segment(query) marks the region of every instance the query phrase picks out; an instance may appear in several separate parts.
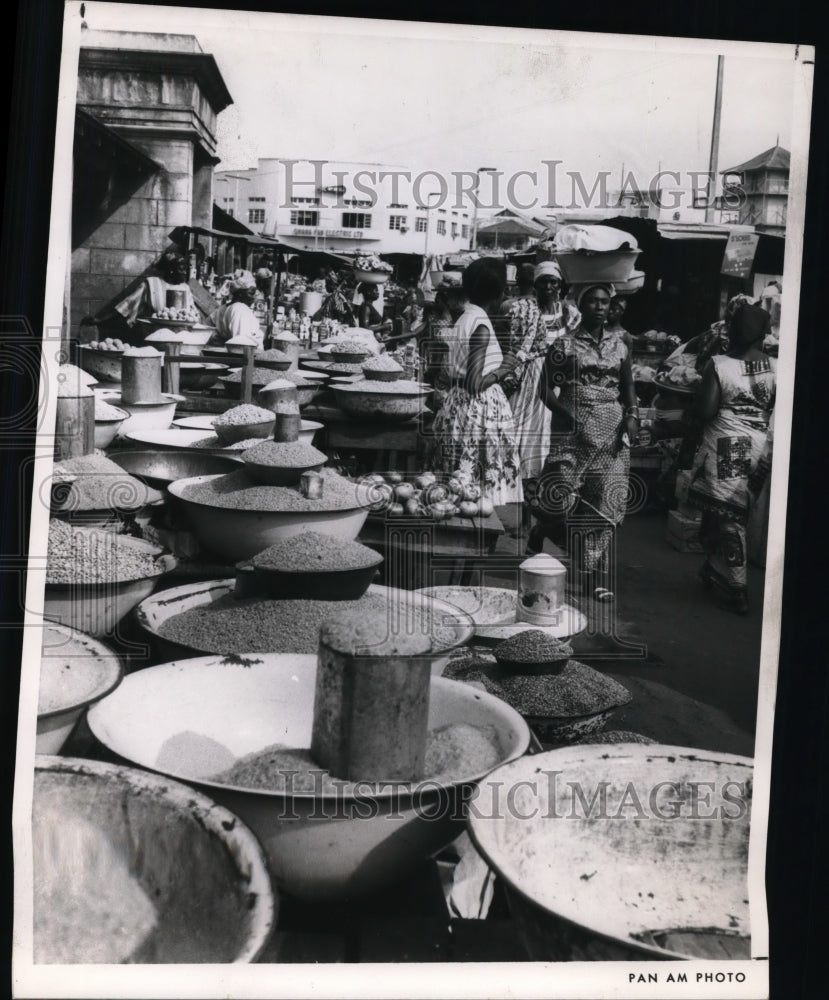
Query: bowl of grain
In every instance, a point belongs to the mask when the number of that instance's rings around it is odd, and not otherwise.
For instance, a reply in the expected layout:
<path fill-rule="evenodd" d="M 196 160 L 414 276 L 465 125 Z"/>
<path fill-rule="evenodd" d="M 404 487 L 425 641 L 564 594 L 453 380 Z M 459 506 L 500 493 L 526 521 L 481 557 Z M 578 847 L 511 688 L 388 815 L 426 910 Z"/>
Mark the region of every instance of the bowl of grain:
<path fill-rule="evenodd" d="M 320 473 L 324 480 L 323 499 L 304 498 L 297 487 L 262 486 L 250 478 L 244 470 L 221 476 L 192 477 L 170 484 L 169 491 L 186 515 L 191 528 L 204 547 L 234 564 L 247 559 L 278 541 L 310 529 L 349 540 L 357 537 L 368 515 L 370 503 L 365 490 L 331 470 L 324 468 Z"/>
<path fill-rule="evenodd" d="M 286 371 L 292 366 L 292 358 L 285 352 L 276 348 L 272 348 L 267 350 L 257 351 L 254 355 L 254 362 L 255 366 L 276 371 Z"/>
<path fill-rule="evenodd" d="M 351 385 L 335 386 L 333 390 L 337 406 L 346 413 L 357 418 L 383 421 L 402 422 L 412 419 L 424 411 L 426 401 L 432 390 L 414 381 L 401 379 L 391 383 L 365 378 Z"/>
<path fill-rule="evenodd" d="M 385 382 L 393 382 L 402 379 L 404 375 L 403 368 L 389 354 L 380 354 L 369 358 L 362 364 L 362 372 L 366 379 Z"/>
<path fill-rule="evenodd" d="M 109 457 L 122 468 L 151 487 L 163 491 L 170 483 L 183 478 L 202 475 L 224 474 L 238 469 L 241 464 L 241 458 L 228 451 L 218 454 L 205 450 L 194 449 L 180 451 L 156 450 L 130 450 L 111 453 Z"/>
<path fill-rule="evenodd" d="M 225 375 L 229 370 L 227 365 L 215 363 L 197 362 L 181 362 L 179 366 L 179 387 L 183 390 L 195 390 L 208 388 L 214 385 L 220 376 Z"/>
<path fill-rule="evenodd" d="M 248 404 L 243 404 L 232 408 L 216 416 L 213 422 L 213 428 L 222 445 L 230 445 L 240 441 L 255 438 L 267 438 L 272 434 L 275 423 L 275 414 L 271 411 L 259 406 Z"/>
<path fill-rule="evenodd" d="M 306 598 L 321 601 L 338 601 L 357 600 L 365 594 L 383 561 L 382 555 L 355 541 L 348 541 L 312 531 L 307 531 L 277 543 L 254 556 L 249 562 L 255 579 L 263 595 L 278 598 Z"/>
<path fill-rule="evenodd" d="M 331 345 L 330 357 L 335 363 L 356 364 L 364 363 L 365 359 L 369 357 L 371 353 L 365 343 L 357 339 L 352 338 L 350 339 L 340 339 Z"/>
<path fill-rule="evenodd" d="M 161 776 L 114 764 L 71 758 L 37 756 L 35 764 L 31 836 L 33 867 L 33 930 L 34 962 L 44 965 L 231 963 L 255 961 L 265 947 L 276 920 L 276 904 L 263 853 L 252 833 L 237 817 L 192 788 Z"/>
<path fill-rule="evenodd" d="M 303 472 L 320 470 L 327 460 L 327 456 L 311 445 L 298 440 L 294 442 L 279 442 L 267 439 L 241 453 L 245 469 L 250 478 L 263 485 L 282 486 L 290 486 L 299 482 Z"/>
<path fill-rule="evenodd" d="M 573 654 L 572 647 L 539 629 L 528 629 L 496 644 L 494 656 L 501 669 L 519 674 L 559 674 Z"/>
<path fill-rule="evenodd" d="M 254 572 L 243 562 L 235 577 L 191 583 L 152 594 L 138 605 L 135 615 L 136 623 L 145 633 L 158 657 L 174 659 L 208 653 L 227 654 L 242 648 L 259 653 L 310 653 L 318 649 L 319 628 L 331 616 L 354 613 L 367 616 L 384 613 L 395 630 L 402 628 L 428 632 L 432 638 L 430 654 L 433 675 L 442 674 L 453 651 L 469 642 L 474 632 L 470 619 L 451 605 L 407 591 L 371 584 L 364 595 L 356 599 L 276 598 L 265 596 L 254 587 L 251 594 L 247 580 Z"/>
<path fill-rule="evenodd" d="M 101 396 L 96 395 L 94 403 L 95 424 L 94 437 L 94 448 L 101 450 L 107 448 L 115 438 L 124 423 L 130 416 L 129 412 L 124 409 L 110 405 Z"/>
<path fill-rule="evenodd" d="M 120 682 L 123 676 L 123 665 L 117 656 L 100 641 L 66 626 L 57 624 L 45 624 L 42 636 L 37 718 L 36 754 L 58 754 L 78 719 L 89 706 L 112 691 Z"/>
<path fill-rule="evenodd" d="M 267 855 L 270 872 L 279 888 L 299 899 L 316 901 L 355 898 L 394 885 L 418 864 L 450 842 L 463 830 L 464 802 L 471 786 L 491 769 L 526 752 L 530 735 L 521 717 L 497 699 L 459 683 L 433 677 L 430 688 L 426 780 L 419 783 L 394 782 L 374 784 L 341 782 L 316 765 L 310 755 L 317 655 L 237 653 L 231 656 L 208 656 L 155 666 L 129 675 L 116 691 L 92 708 L 88 722 L 96 738 L 111 751 L 131 763 L 191 784 L 239 816 L 259 839 Z"/>
<path fill-rule="evenodd" d="M 67 625 L 77 630 L 96 637 L 112 633 L 123 617 L 152 592 L 162 575 L 175 567 L 176 559 L 161 548 L 139 539 L 91 527 L 80 527 L 54 518 L 50 519 L 43 616 L 49 621 Z"/>
<path fill-rule="evenodd" d="M 698 959 L 751 958 L 747 868 L 753 762 L 748 758 L 674 746 L 621 744 L 562 748 L 515 761 L 493 771 L 475 790 L 469 814 L 469 832 L 478 851 L 505 886 L 514 920 L 532 961 L 630 961 Z M 512 789 L 512 808 L 499 808 L 504 787 Z M 704 788 L 704 809 L 700 809 L 699 789 Z"/>

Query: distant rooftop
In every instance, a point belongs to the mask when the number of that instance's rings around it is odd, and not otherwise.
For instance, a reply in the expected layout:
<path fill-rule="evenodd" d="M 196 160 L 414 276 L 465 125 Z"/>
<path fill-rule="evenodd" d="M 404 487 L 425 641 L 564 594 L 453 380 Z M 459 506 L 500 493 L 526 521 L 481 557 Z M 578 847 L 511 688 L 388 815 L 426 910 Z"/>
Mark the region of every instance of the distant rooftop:
<path fill-rule="evenodd" d="M 192 53 L 202 53 L 203 51 L 196 37 L 191 35 L 120 31 L 86 29 L 83 34 L 81 43 L 84 48 L 105 48 Z"/>
<path fill-rule="evenodd" d="M 734 167 L 729 168 L 720 172 L 725 174 L 732 173 L 743 173 L 766 169 L 785 170 L 790 170 L 790 151 L 776 145 L 749 160 Z"/>

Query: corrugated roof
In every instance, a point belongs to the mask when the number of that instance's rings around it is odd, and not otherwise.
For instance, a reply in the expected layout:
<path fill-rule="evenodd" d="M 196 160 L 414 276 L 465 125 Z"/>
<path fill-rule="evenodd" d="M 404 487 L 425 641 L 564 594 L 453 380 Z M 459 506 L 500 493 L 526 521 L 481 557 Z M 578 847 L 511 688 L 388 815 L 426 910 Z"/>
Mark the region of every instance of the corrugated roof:
<path fill-rule="evenodd" d="M 732 173 L 743 173 L 766 169 L 790 170 L 790 151 L 776 145 L 749 160 L 737 166 L 729 168 L 720 172 L 725 174 Z"/>

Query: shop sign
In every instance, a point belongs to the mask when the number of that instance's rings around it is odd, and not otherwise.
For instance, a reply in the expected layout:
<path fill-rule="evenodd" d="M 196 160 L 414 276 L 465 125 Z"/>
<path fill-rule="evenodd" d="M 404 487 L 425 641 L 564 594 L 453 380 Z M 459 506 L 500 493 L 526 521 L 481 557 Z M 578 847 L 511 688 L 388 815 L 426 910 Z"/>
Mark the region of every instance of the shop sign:
<path fill-rule="evenodd" d="M 721 270 L 722 274 L 746 279 L 750 277 L 757 247 L 759 242 L 759 233 L 741 233 L 731 232 L 725 248 Z"/>
<path fill-rule="evenodd" d="M 294 236 L 306 236 L 349 239 L 360 240 L 364 238 L 364 232 L 361 230 L 337 229 L 329 229 L 314 227 L 294 227 L 291 232 Z"/>

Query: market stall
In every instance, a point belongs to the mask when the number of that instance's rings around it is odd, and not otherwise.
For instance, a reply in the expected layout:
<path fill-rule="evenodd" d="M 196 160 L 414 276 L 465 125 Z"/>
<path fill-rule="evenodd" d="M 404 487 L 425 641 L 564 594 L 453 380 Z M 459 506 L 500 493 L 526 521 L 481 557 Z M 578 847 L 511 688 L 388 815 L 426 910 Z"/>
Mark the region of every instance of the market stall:
<path fill-rule="evenodd" d="M 136 899 L 127 933 L 99 935 L 101 961 L 206 961 L 430 961 L 680 957 L 746 952 L 749 940 L 740 860 L 748 825 L 720 824 L 675 880 L 686 846 L 681 825 L 662 834 L 656 858 L 638 876 L 646 892 L 661 864 L 677 888 L 609 939 L 602 922 L 583 917 L 575 934 L 562 932 L 574 919 L 513 830 L 470 821 L 469 797 L 491 794 L 500 775 L 526 789 L 527 754 L 571 777 L 603 774 L 601 761 L 613 758 L 614 795 L 625 781 L 744 779 L 751 762 L 712 755 L 708 762 L 629 745 L 653 740 L 612 726 L 611 720 L 634 699 L 624 682 L 580 660 L 591 609 L 568 586 L 569 564 L 549 555 L 503 557 L 504 527 L 482 481 L 464 466 L 442 476 L 428 469 L 433 390 L 420 381 L 416 358 L 358 328 L 302 323 L 297 333 L 278 323 L 266 348 L 200 343 L 197 326 L 160 317 L 141 348 L 113 344 L 80 352 L 83 369 L 64 366 L 60 394 L 62 414 L 52 486 L 38 746 L 43 785 L 60 773 L 116 775 L 127 813 L 161 780 L 217 819 L 203 824 L 205 843 L 226 845 L 235 864 L 211 867 L 204 893 L 217 885 L 230 902 L 220 916 L 228 942 L 220 956 L 208 928 L 198 948 L 187 938 L 194 912 L 183 905 L 160 930 L 148 892 L 162 860 L 153 854 L 142 880 L 128 884 Z M 50 913 L 36 906 L 36 936 L 48 950 L 57 918 L 68 926 L 60 961 L 91 962 L 88 939 L 71 909 L 52 897 Z M 719 892 L 683 900 L 695 863 L 717 867 Z M 586 827 L 596 858 L 607 849 L 608 829 L 598 821 Z M 512 572 L 512 585 L 492 586 L 486 574 L 494 567 Z M 168 803 L 158 792 L 157 815 L 179 815 L 183 800 Z M 169 844 L 174 859 L 189 851 L 186 830 Z M 101 666 L 87 680 L 68 669 L 93 661 Z M 388 272 L 360 270 L 360 281 L 388 281 Z M 251 899 L 246 913 L 232 902 Z"/>

